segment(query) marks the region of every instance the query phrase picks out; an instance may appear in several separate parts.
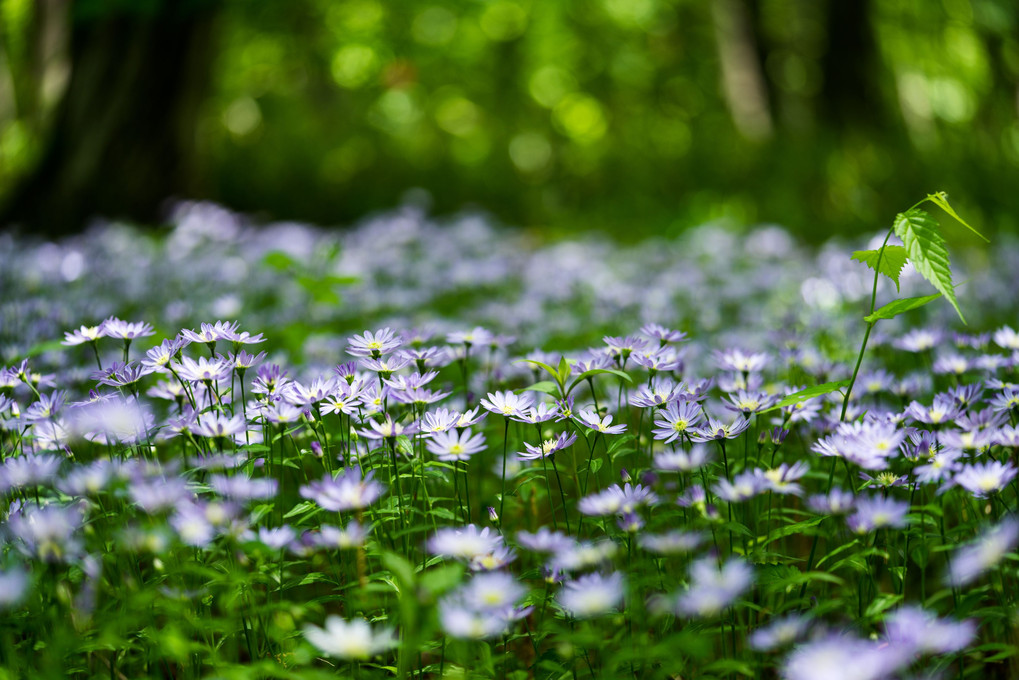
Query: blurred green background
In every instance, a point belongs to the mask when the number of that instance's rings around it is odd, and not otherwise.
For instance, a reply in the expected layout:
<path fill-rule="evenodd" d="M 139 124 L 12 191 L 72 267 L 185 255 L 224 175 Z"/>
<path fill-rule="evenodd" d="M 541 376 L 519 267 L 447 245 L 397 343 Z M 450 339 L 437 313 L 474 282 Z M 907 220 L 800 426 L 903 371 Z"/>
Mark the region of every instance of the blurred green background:
<path fill-rule="evenodd" d="M 811 240 L 886 227 L 895 213 L 933 190 L 947 190 L 959 210 L 986 231 L 1015 230 L 1019 213 L 1019 3 L 1009 0 L 291 0 L 0 0 L 0 221 L 47 233 L 72 232 L 96 213 L 154 222 L 168 197 L 207 198 L 262 217 L 340 224 L 398 204 L 409 188 L 426 189 L 436 215 L 478 206 L 505 223 L 560 233 L 599 228 L 622 237 L 676 232 L 708 220 L 727 218 L 736 224 L 776 222 Z"/>

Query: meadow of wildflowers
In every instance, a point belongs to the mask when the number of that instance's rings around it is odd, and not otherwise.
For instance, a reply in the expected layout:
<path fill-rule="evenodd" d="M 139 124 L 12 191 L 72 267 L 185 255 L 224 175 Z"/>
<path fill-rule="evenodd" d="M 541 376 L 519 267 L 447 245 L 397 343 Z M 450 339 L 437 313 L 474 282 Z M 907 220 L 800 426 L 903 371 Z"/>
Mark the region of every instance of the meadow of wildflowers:
<path fill-rule="evenodd" d="M 556 244 L 496 228 L 477 215 L 437 225 L 409 208 L 338 234 L 291 223 L 258 228 L 212 205 L 181 205 L 169 230 L 155 234 L 111 224 L 57 244 L 0 236 L 0 488 L 5 496 L 0 516 L 0 677 L 221 678 L 810 678 L 1016 678 L 1019 409 L 1019 318 L 1015 318 L 1019 244 L 1007 239 L 961 263 L 969 283 L 956 289 L 925 262 L 922 219 L 899 245 L 879 234 L 854 261 L 845 243 L 808 252 L 775 226 L 740 235 L 710 225 L 669 241 L 617 244 L 593 238 Z M 952 302 L 930 299 L 931 283 Z"/>

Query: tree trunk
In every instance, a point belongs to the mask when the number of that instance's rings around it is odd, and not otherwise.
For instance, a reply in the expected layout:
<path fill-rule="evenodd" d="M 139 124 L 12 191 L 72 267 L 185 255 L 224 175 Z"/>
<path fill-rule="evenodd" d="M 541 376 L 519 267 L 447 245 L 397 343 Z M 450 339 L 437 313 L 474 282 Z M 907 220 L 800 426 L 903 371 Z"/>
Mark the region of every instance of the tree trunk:
<path fill-rule="evenodd" d="M 880 77 L 880 66 L 872 28 L 870 22 L 870 0 L 828 0 L 827 32 L 828 47 L 822 63 L 823 83 L 819 105 L 822 123 L 838 129 L 861 127 L 867 129 L 881 126 L 887 106 L 883 101 L 878 84 Z"/>
<path fill-rule="evenodd" d="M 78 231 L 97 216 L 145 221 L 157 220 L 165 198 L 186 193 L 193 185 L 192 163 L 198 110 L 207 86 L 216 2 L 167 0 L 134 8 L 118 3 L 116 11 L 96 9 L 102 4 L 80 0 L 71 6 L 70 55 L 71 73 L 67 89 L 55 113 L 45 150 L 33 171 L 16 187 L 0 217 L 0 225 L 13 223 L 26 230 L 53 236 Z"/>

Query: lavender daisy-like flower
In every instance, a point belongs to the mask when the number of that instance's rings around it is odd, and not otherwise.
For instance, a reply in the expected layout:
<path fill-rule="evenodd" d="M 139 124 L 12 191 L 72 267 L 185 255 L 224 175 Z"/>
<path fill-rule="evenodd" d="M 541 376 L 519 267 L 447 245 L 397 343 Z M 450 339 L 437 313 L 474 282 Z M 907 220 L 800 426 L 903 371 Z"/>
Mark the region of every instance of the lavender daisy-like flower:
<path fill-rule="evenodd" d="M 811 618 L 797 614 L 793 614 L 772 621 L 768 626 L 755 630 L 748 638 L 749 646 L 758 651 L 771 651 L 783 647 L 789 646 L 804 636 L 812 623 Z"/>
<path fill-rule="evenodd" d="M 651 490 L 639 484 L 635 487 L 628 483 L 622 488 L 617 484 L 609 487 L 598 493 L 584 497 L 578 502 L 578 509 L 585 514 L 595 516 L 605 516 L 620 513 L 632 513 L 636 507 L 653 503 L 658 499 Z"/>
<path fill-rule="evenodd" d="M 417 422 L 413 422 L 406 425 L 398 421 L 393 421 L 391 417 L 387 414 L 385 420 L 381 422 L 374 420 L 367 420 L 371 429 L 367 430 L 361 430 L 359 434 L 371 440 L 390 439 L 394 439 L 402 435 L 408 435 L 416 433 L 418 430 Z"/>
<path fill-rule="evenodd" d="M 384 487 L 374 479 L 374 470 L 369 471 L 362 479 L 360 468 L 347 468 L 334 478 L 328 477 L 300 487 L 300 495 L 313 501 L 326 510 L 339 512 L 366 508 L 380 498 L 384 492 Z"/>
<path fill-rule="evenodd" d="M 102 327 L 108 337 L 118 338 L 128 340 L 154 335 L 154 330 L 151 324 L 144 322 L 127 322 L 115 317 L 110 317 L 102 322 Z"/>
<path fill-rule="evenodd" d="M 624 592 L 624 581 L 622 573 L 614 572 L 605 577 L 595 572 L 565 583 L 557 599 L 561 607 L 573 617 L 579 619 L 596 617 L 614 611 L 622 604 Z"/>
<path fill-rule="evenodd" d="M 574 544 L 573 540 L 563 533 L 551 530 L 546 527 L 542 527 L 535 533 L 524 531 L 517 532 L 517 540 L 522 548 L 534 552 L 556 552 L 571 548 Z"/>
<path fill-rule="evenodd" d="M 611 425 L 613 418 L 612 414 L 607 414 L 604 418 L 600 418 L 593 410 L 584 410 L 578 414 L 577 419 L 585 426 L 597 432 L 608 434 L 620 434 L 626 430 L 626 424 Z"/>
<path fill-rule="evenodd" d="M 31 580 L 28 573 L 21 567 L 16 566 L 5 570 L 0 571 L 0 610 L 11 609 L 19 605 L 27 597 L 31 584 Z"/>
<path fill-rule="evenodd" d="M 486 398 L 481 399 L 481 406 L 490 412 L 510 417 L 522 417 L 527 409 L 533 407 L 533 396 L 527 392 L 519 394 L 510 391 L 500 392 L 489 393 Z"/>
<path fill-rule="evenodd" d="M 683 450 L 662 452 L 655 454 L 653 461 L 653 469 L 665 471 L 679 471 L 688 472 L 699 468 L 710 462 L 712 457 L 709 448 L 703 444 L 695 444 L 688 452 Z"/>
<path fill-rule="evenodd" d="M 745 353 L 741 350 L 736 348 L 732 348 L 722 351 L 715 351 L 713 354 L 717 363 L 722 370 L 729 370 L 742 373 L 749 373 L 762 371 L 767 365 L 769 358 L 767 354 L 761 353 Z"/>
<path fill-rule="evenodd" d="M 374 358 L 376 359 L 401 347 L 403 343 L 400 337 L 388 327 L 375 332 L 366 331 L 360 336 L 353 336 L 348 338 L 347 353 L 354 356 Z"/>
<path fill-rule="evenodd" d="M 855 504 L 856 512 L 847 521 L 850 529 L 856 533 L 862 534 L 888 527 L 901 528 L 907 524 L 907 514 L 910 508 L 909 503 L 879 496 L 869 498 L 863 497 L 857 499 Z"/>
<path fill-rule="evenodd" d="M 517 454 L 519 458 L 526 460 L 534 460 L 549 457 L 571 445 L 576 441 L 577 437 L 576 433 L 569 434 L 564 432 L 557 437 L 546 440 L 542 443 L 540 447 L 533 446 L 524 441 L 525 452 L 521 452 Z"/>
<path fill-rule="evenodd" d="M 100 338 L 106 336 L 106 330 L 103 324 L 96 326 L 88 326 L 82 325 L 79 329 L 72 332 L 64 332 L 65 338 L 60 344 L 67 346 L 74 346 L 86 343 L 94 343 Z"/>
<path fill-rule="evenodd" d="M 915 654 L 948 654 L 960 651 L 967 647 L 976 635 L 976 623 L 970 620 L 956 621 L 939 618 L 934 614 L 914 605 L 906 605 L 888 615 L 885 621 L 885 636 L 892 645 L 900 645 L 913 650 Z"/>
<path fill-rule="evenodd" d="M 954 484 L 962 487 L 978 498 L 984 498 L 1001 491 L 1016 477 L 1017 471 L 1016 467 L 1010 462 L 1003 464 L 997 461 L 990 461 L 986 462 L 963 466 L 953 477 Z"/>
<path fill-rule="evenodd" d="M 956 550 L 952 557 L 946 580 L 949 584 L 957 587 L 969 584 L 1000 563 L 1008 553 L 1014 551 L 1019 540 L 1019 521 L 1009 518 L 985 531 L 973 542 Z"/>
<path fill-rule="evenodd" d="M 303 627 L 303 634 L 310 643 L 326 655 L 339 659 L 363 661 L 383 653 L 397 645 L 393 629 L 388 628 L 374 629 L 363 619 L 347 621 L 337 616 L 330 616 L 326 618 L 324 629 L 310 624 Z"/>
<path fill-rule="evenodd" d="M 428 550 L 434 554 L 468 560 L 478 556 L 492 553 L 503 545 L 501 535 L 493 533 L 488 527 L 479 530 L 475 525 L 471 524 L 461 528 L 441 528 L 428 540 Z"/>
<path fill-rule="evenodd" d="M 705 558 L 693 562 L 690 567 L 690 588 L 680 595 L 676 603 L 678 612 L 692 616 L 707 617 L 716 616 L 732 603 L 749 588 L 753 580 L 753 571 L 749 564 L 739 559 L 730 559 L 720 568 L 713 558 Z"/>
<path fill-rule="evenodd" d="M 243 433 L 247 430 L 247 422 L 241 414 L 230 416 L 224 413 L 214 412 L 209 412 L 199 415 L 196 423 L 191 429 L 192 433 L 204 437 L 216 439 L 228 438 Z"/>
<path fill-rule="evenodd" d="M 704 537 L 701 533 L 676 530 L 662 534 L 645 534 L 639 537 L 638 542 L 641 547 L 649 552 L 661 555 L 677 555 L 690 553 L 703 543 Z"/>
<path fill-rule="evenodd" d="M 213 345 L 218 341 L 222 339 L 228 340 L 232 338 L 236 332 L 240 322 L 231 322 L 217 321 L 213 324 L 201 323 L 199 332 L 189 329 L 182 329 L 180 333 L 182 337 L 191 342 L 209 345 Z"/>
<path fill-rule="evenodd" d="M 657 412 L 654 423 L 656 427 L 652 430 L 653 438 L 669 443 L 682 436 L 703 419 L 703 414 L 698 403 L 694 402 L 672 402 L 665 409 Z"/>
<path fill-rule="evenodd" d="M 48 505 L 44 507 L 30 507 L 8 517 L 7 530 L 14 539 L 19 550 L 28 557 L 45 562 L 72 562 L 82 555 L 81 530 L 84 518 L 80 509 L 75 506 Z"/>
<path fill-rule="evenodd" d="M 796 481 L 804 476 L 809 470 L 809 464 L 804 461 L 798 461 L 791 466 L 785 463 L 776 468 L 765 470 L 755 470 L 754 473 L 760 478 L 765 489 L 780 494 L 802 495 L 803 489 Z"/>
<path fill-rule="evenodd" d="M 217 382 L 229 378 L 232 372 L 232 365 L 224 358 L 218 355 L 211 359 L 203 356 L 196 360 L 186 356 L 182 357 L 180 363 L 174 364 L 174 368 L 181 379 L 191 382 Z"/>
<path fill-rule="evenodd" d="M 728 424 L 710 417 L 707 426 L 692 429 L 689 436 L 691 440 L 695 442 L 703 442 L 736 438 L 746 430 L 749 426 L 750 422 L 741 416 L 737 416 L 733 422 Z"/>
<path fill-rule="evenodd" d="M 845 680 L 848 676 L 854 680 L 886 680 L 912 660 L 912 653 L 907 649 L 873 641 L 847 636 L 834 636 L 808 642 L 798 646 L 787 656 L 781 671 L 783 680 Z"/>
<path fill-rule="evenodd" d="M 681 342 L 686 339 L 687 335 L 685 332 L 670 329 L 655 323 L 648 323 L 641 327 L 640 332 L 653 339 L 657 339 L 663 346 L 668 343 L 674 343 Z"/>
<path fill-rule="evenodd" d="M 328 549 L 353 549 L 363 546 L 369 534 L 371 526 L 362 524 L 355 520 L 351 520 L 347 525 L 341 528 L 328 525 L 322 525 L 319 530 L 313 537 L 313 544 Z"/>
<path fill-rule="evenodd" d="M 438 460 L 445 461 L 466 461 L 473 455 L 485 450 L 485 438 L 482 433 L 474 434 L 468 428 L 461 432 L 452 431 L 438 432 L 434 433 L 426 444 L 426 448 L 435 455 Z"/>
<path fill-rule="evenodd" d="M 721 499 L 730 502 L 741 502 L 751 499 L 766 490 L 765 481 L 761 476 L 753 471 L 746 471 L 735 476 L 731 482 L 721 478 L 713 488 L 714 493 Z"/>

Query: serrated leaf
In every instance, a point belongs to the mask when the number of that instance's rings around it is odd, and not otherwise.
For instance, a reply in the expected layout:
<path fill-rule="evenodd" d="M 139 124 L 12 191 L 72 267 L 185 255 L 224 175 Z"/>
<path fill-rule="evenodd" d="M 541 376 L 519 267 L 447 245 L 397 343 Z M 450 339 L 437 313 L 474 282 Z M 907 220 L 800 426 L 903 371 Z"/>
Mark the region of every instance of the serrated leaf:
<path fill-rule="evenodd" d="M 935 204 L 961 224 L 989 244 L 990 240 L 984 236 L 960 217 L 948 202 L 946 192 L 938 192 L 935 194 L 929 194 L 927 199 Z"/>
<path fill-rule="evenodd" d="M 928 213 L 918 208 L 913 208 L 896 216 L 893 228 L 896 234 L 902 241 L 910 260 L 917 271 L 935 287 L 952 304 L 962 321 L 966 323 L 955 296 L 947 245 L 939 230 L 937 221 Z"/>
<path fill-rule="evenodd" d="M 856 251 L 852 254 L 851 259 L 862 262 L 872 269 L 876 270 L 889 278 L 895 283 L 897 291 L 899 290 L 899 278 L 902 269 L 908 258 L 907 253 L 904 247 L 895 245 L 886 245 L 883 250 L 874 250 Z"/>
<path fill-rule="evenodd" d="M 864 317 L 864 321 L 870 324 L 882 319 L 891 319 L 898 315 L 925 305 L 941 297 L 940 293 L 934 295 L 901 299 L 892 302 L 880 308 L 873 313 Z"/>
<path fill-rule="evenodd" d="M 785 407 L 801 403 L 811 398 L 824 395 L 839 390 L 848 386 L 850 381 L 848 380 L 843 380 L 823 384 L 803 389 L 788 395 L 776 404 L 768 409 L 763 410 L 759 413 L 765 413 Z"/>

